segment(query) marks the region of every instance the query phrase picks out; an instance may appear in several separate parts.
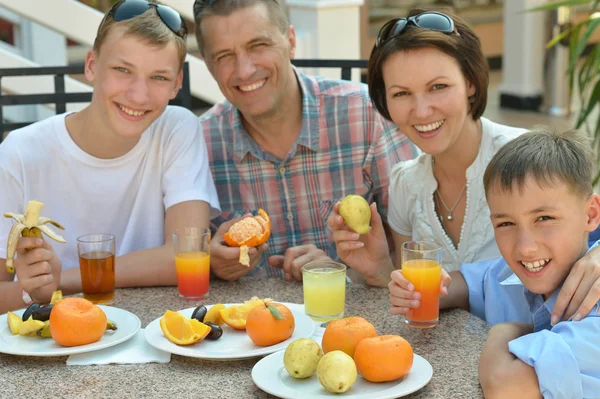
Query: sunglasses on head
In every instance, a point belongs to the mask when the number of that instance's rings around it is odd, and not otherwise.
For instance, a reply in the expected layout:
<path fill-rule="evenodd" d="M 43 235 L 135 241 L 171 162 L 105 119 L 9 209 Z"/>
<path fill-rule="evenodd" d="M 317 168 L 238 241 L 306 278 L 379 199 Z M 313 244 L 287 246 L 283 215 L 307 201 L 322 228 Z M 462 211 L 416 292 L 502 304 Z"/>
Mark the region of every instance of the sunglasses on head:
<path fill-rule="evenodd" d="M 99 28 L 103 25 L 107 17 L 110 16 L 117 22 L 125 21 L 136 17 L 142 14 L 152 7 L 154 7 L 161 21 L 174 33 L 185 40 L 188 32 L 185 22 L 178 12 L 167 6 L 142 0 L 121 0 L 112 7 L 102 21 Z"/>
<path fill-rule="evenodd" d="M 455 32 L 454 21 L 448 16 L 442 13 L 430 11 L 406 18 L 393 19 L 384 24 L 377 35 L 375 47 L 378 47 L 391 39 L 400 35 L 410 25 L 425 29 L 437 31 L 445 33 L 451 33 Z"/>

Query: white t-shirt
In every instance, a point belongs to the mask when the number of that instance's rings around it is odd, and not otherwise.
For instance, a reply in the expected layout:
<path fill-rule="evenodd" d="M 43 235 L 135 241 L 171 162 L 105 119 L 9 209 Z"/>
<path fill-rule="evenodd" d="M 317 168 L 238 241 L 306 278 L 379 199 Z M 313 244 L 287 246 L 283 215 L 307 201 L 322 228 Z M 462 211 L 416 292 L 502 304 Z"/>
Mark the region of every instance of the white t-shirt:
<path fill-rule="evenodd" d="M 485 198 L 483 183 L 484 172 L 493 155 L 506 143 L 527 130 L 498 124 L 481 117 L 482 129 L 482 137 L 478 154 L 474 162 L 467 168 L 466 211 L 457 249 L 444 229 L 435 211 L 434 194 L 438 184 L 433 175 L 431 154 L 422 154 L 418 158 L 395 165 L 391 173 L 389 188 L 389 208 L 388 221 L 391 228 L 399 234 L 412 237 L 413 240 L 433 240 L 442 245 L 443 266 L 447 271 L 459 270 L 461 262 L 470 263 L 499 257 L 500 253 L 496 244 L 490 219 L 490 213 Z"/>
<path fill-rule="evenodd" d="M 49 240 L 62 262 L 64 270 L 79 266 L 76 237 L 90 233 L 108 233 L 116 236 L 116 255 L 163 245 L 165 241 L 165 214 L 168 207 L 185 201 L 201 200 L 210 204 L 212 216 L 219 213 L 219 204 L 209 165 L 204 138 L 198 127 L 197 117 L 185 108 L 169 106 L 165 111 L 142 135 L 135 147 L 123 156 L 113 159 L 99 159 L 83 151 L 72 139 L 65 126 L 65 114 L 55 116 L 10 133 L 0 147 L 0 211 L 23 214 L 27 201 L 35 199 L 44 203 L 41 214 L 63 224 L 65 231 L 49 226 L 67 240 L 66 245 Z M 0 258 L 6 258 L 6 243 L 13 219 L 0 218 Z"/>

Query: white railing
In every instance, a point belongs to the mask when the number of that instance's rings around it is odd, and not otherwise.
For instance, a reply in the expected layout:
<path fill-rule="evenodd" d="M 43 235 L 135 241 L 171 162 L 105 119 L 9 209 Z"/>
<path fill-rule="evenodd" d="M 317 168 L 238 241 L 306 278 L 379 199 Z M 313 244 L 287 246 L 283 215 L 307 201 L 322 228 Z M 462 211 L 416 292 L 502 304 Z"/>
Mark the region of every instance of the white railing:
<path fill-rule="evenodd" d="M 60 33 L 84 45 L 92 46 L 95 38 L 97 28 L 104 14 L 94 9 L 74 0 L 0 0 L 0 6 Z M 222 93 L 207 69 L 205 63 L 198 58 L 188 54 L 186 60 L 189 64 L 190 74 L 190 87 L 192 95 L 210 103 L 215 103 L 223 99 Z M 186 18 L 191 17 L 193 5 L 193 0 L 178 0 L 176 1 L 164 1 L 182 13 Z M 14 89 L 18 90 L 19 85 L 15 85 Z M 7 65 L 2 62 L 2 66 Z"/>

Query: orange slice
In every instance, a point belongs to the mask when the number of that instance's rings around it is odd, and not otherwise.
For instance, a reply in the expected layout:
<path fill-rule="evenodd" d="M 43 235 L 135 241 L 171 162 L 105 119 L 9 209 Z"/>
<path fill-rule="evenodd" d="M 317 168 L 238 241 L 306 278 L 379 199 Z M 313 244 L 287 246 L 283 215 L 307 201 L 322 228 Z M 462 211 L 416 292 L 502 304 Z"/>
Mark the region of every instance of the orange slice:
<path fill-rule="evenodd" d="M 228 308 L 222 309 L 219 312 L 224 322 L 231 327 L 237 329 L 242 330 L 246 330 L 246 320 L 248 315 L 253 308 L 264 304 L 264 300 L 257 297 L 253 297 L 253 298 L 241 305 L 233 305 Z"/>
<path fill-rule="evenodd" d="M 220 326 L 220 325 L 224 324 L 224 320 L 222 318 L 220 314 L 220 310 L 225 309 L 225 306 L 222 304 L 214 304 L 208 311 L 205 316 L 204 320 L 205 324 L 207 322 L 211 322 L 215 324 Z"/>
<path fill-rule="evenodd" d="M 197 333 L 200 337 L 198 341 L 202 340 L 210 333 L 211 329 L 211 327 L 195 319 L 189 319 L 190 321 L 191 326 L 195 333 Z"/>
<path fill-rule="evenodd" d="M 160 320 L 160 326 L 166 338 L 178 345 L 190 345 L 199 341 L 203 337 L 195 330 L 199 327 L 194 328 L 192 322 L 191 324 L 190 319 L 177 312 L 167 310 Z M 210 331 L 210 327 L 206 326 L 209 329 Z"/>

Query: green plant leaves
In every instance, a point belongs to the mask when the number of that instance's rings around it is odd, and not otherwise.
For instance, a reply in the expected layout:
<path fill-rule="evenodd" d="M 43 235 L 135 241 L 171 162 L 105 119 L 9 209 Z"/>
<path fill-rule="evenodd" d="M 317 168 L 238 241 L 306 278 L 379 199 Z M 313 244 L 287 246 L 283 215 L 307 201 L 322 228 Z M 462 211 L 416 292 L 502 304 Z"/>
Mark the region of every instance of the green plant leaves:
<path fill-rule="evenodd" d="M 279 311 L 275 306 L 271 304 L 267 304 L 267 306 L 271 313 L 274 318 L 279 320 L 283 320 L 283 317 Z"/>

